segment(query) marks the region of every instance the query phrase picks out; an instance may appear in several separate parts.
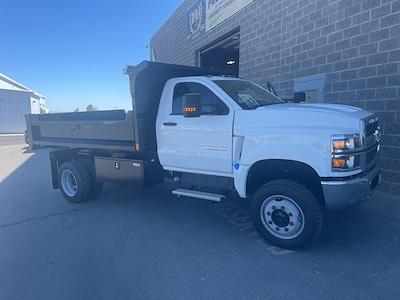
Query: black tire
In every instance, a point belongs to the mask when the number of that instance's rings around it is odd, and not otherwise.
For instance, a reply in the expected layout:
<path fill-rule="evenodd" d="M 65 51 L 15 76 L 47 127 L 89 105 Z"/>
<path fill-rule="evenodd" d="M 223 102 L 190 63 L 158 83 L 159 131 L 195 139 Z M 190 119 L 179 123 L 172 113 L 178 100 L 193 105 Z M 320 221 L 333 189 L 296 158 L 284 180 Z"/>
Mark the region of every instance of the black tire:
<path fill-rule="evenodd" d="M 298 248 L 314 242 L 320 233 L 322 228 L 323 220 L 323 210 L 320 204 L 311 191 L 296 182 L 288 180 L 276 180 L 268 183 L 261 187 L 256 193 L 251 204 L 251 212 L 254 225 L 264 238 L 273 245 L 283 248 L 290 249 Z M 283 200 L 286 203 L 293 204 L 292 208 L 295 207 L 303 217 L 295 219 L 296 223 L 291 222 L 289 215 L 293 216 L 293 214 L 285 214 L 286 207 L 272 206 L 272 215 L 269 210 L 268 203 L 278 203 Z M 290 226 L 294 224 L 298 230 L 293 233 L 293 238 L 289 232 L 288 236 L 282 237 L 282 235 L 286 234 L 283 230 L 291 231 Z"/>
<path fill-rule="evenodd" d="M 89 199 L 96 198 L 97 198 L 102 191 L 103 187 L 103 182 L 99 181 L 97 181 L 93 159 L 93 158 L 83 158 L 76 160 L 79 162 L 84 165 L 89 172 L 91 177 L 92 184 L 92 188 Z"/>
<path fill-rule="evenodd" d="M 59 170 L 59 178 L 58 176 L 61 191 L 65 199 L 70 202 L 74 203 L 78 203 L 83 202 L 90 198 L 93 189 L 92 180 L 90 173 L 86 166 L 82 162 L 76 161 L 71 161 L 62 164 Z M 75 184 L 75 188 L 74 193 L 69 192 L 67 186 L 63 185 L 63 181 L 62 177 L 67 175 L 63 175 L 65 171 L 65 174 L 73 174 Z"/>

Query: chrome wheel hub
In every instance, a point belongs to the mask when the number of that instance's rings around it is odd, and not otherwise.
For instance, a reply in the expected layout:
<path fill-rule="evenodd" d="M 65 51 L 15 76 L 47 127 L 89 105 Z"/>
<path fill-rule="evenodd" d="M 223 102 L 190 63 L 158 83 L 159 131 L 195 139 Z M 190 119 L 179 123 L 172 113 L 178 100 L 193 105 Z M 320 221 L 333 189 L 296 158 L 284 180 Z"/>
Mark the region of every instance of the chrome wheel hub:
<path fill-rule="evenodd" d="M 280 195 L 275 195 L 266 199 L 261 206 L 260 214 L 264 227 L 273 235 L 282 239 L 292 239 L 300 235 L 304 228 L 304 215 L 301 209 L 295 201 L 288 197 Z"/>
<path fill-rule="evenodd" d="M 77 191 L 77 181 L 75 176 L 72 171 L 68 170 L 64 170 L 61 175 L 61 183 L 63 190 L 69 197 L 73 197 L 76 195 Z"/>

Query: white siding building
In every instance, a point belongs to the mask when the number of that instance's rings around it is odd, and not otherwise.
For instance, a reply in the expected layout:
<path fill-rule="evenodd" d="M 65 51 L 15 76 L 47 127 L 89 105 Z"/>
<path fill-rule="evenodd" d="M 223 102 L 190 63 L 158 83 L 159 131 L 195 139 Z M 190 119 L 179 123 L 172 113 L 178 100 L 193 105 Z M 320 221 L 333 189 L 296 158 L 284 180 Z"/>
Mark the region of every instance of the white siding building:
<path fill-rule="evenodd" d="M 31 89 L 19 83 L 0 73 L 0 134 L 7 133 L 22 133 L 26 130 L 25 115 L 31 113 L 38 114 L 47 112 L 45 105 L 45 97 L 37 93 Z"/>

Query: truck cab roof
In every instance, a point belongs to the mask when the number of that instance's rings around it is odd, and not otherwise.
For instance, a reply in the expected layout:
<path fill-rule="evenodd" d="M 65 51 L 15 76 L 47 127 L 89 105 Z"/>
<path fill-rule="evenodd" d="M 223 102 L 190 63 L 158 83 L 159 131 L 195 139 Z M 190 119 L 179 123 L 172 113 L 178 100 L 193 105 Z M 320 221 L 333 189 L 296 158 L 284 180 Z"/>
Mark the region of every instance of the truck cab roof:
<path fill-rule="evenodd" d="M 218 76 L 209 75 L 205 76 L 189 76 L 181 77 L 171 78 L 171 80 L 178 80 L 183 81 L 187 80 L 188 81 L 196 79 L 202 79 L 214 81 L 215 80 L 237 80 L 239 81 L 244 80 L 236 77 L 226 76 Z"/>

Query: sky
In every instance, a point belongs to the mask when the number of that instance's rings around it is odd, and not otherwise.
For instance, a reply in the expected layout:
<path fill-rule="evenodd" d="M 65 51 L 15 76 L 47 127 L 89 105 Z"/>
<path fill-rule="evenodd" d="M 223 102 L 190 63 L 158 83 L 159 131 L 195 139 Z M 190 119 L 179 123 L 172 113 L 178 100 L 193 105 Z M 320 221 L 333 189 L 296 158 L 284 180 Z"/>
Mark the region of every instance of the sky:
<path fill-rule="evenodd" d="M 45 96 L 47 105 L 51 112 L 62 112 L 71 111 L 77 108 L 84 111 L 89 103 L 100 109 L 131 109 L 131 101 L 127 76 L 122 74 L 122 70 L 125 65 L 134 65 L 149 57 L 149 51 L 146 47 L 151 37 L 183 1 L 179 0 L 115 0 L 111 1 L 95 0 L 0 0 L 1 37 L 0 42 L 0 72 Z"/>

